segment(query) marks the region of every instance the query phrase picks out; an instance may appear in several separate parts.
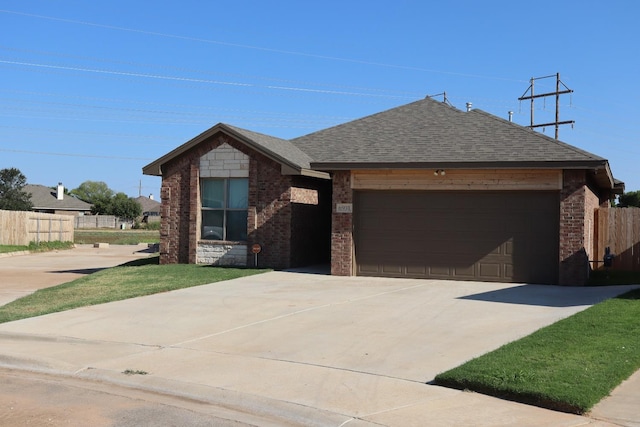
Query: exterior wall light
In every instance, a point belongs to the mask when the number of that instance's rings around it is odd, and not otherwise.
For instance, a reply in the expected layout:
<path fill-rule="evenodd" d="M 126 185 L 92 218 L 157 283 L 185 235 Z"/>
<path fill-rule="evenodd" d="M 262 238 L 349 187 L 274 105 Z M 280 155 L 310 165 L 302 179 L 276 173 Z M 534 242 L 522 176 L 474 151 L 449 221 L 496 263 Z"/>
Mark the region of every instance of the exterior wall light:
<path fill-rule="evenodd" d="M 444 176 L 446 174 L 445 170 L 439 169 L 434 171 L 434 176 L 439 176 L 437 175 Z"/>

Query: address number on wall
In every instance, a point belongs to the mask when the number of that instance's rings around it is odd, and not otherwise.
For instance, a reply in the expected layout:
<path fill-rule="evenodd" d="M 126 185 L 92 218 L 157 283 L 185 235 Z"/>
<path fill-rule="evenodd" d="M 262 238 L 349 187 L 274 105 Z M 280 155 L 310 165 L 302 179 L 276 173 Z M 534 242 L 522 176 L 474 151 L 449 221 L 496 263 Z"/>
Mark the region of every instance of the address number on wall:
<path fill-rule="evenodd" d="M 337 203 L 336 206 L 336 213 L 352 213 L 353 209 L 353 207 L 352 203 Z"/>

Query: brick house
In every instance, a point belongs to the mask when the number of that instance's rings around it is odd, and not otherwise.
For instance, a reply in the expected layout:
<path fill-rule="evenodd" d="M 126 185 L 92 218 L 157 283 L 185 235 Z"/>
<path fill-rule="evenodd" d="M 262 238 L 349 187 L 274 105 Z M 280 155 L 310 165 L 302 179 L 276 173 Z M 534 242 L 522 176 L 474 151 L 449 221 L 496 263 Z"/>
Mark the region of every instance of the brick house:
<path fill-rule="evenodd" d="M 143 168 L 144 174 L 162 176 L 161 263 L 202 263 L 228 265 L 253 265 L 252 245 L 259 244 L 258 265 L 281 269 L 330 261 L 332 274 L 583 285 L 589 275 L 595 208 L 607 206 L 613 195 L 623 192 L 624 184 L 614 180 L 607 160 L 479 110 L 464 112 L 429 98 L 291 140 L 284 140 L 220 123 Z"/>

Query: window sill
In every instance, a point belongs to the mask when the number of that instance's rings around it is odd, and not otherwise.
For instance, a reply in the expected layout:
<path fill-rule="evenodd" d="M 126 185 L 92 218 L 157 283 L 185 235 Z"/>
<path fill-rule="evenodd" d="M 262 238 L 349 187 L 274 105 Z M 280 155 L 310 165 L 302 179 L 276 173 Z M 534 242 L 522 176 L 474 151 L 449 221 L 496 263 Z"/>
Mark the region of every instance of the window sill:
<path fill-rule="evenodd" d="M 199 244 L 203 244 L 222 245 L 246 245 L 249 243 L 246 241 L 235 241 L 215 240 L 201 239 L 196 242 Z"/>

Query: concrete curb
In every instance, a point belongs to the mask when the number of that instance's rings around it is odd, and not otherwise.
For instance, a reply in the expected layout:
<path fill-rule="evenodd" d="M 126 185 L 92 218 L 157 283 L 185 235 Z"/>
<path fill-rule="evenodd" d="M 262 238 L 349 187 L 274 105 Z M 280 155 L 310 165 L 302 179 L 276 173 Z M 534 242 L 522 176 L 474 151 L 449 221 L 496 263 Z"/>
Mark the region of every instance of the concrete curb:
<path fill-rule="evenodd" d="M 0 258 L 12 257 L 15 256 L 28 255 L 32 253 L 31 251 L 15 251 L 17 252 L 0 253 Z"/>
<path fill-rule="evenodd" d="M 357 419 L 347 415 L 335 413 L 299 404 L 228 389 L 187 382 L 183 382 L 154 376 L 152 372 L 147 375 L 127 375 L 123 373 L 99 368 L 85 367 L 75 372 L 59 367 L 52 367 L 45 358 L 30 358 L 7 356 L 0 356 L 0 368 L 15 371 L 21 371 L 77 379 L 82 379 L 148 393 L 215 406 L 218 416 L 248 424 L 268 427 L 291 426 L 299 426 L 320 427 L 330 425 L 338 426 L 347 424 L 354 427 L 364 427 L 379 426 L 379 424 Z"/>

